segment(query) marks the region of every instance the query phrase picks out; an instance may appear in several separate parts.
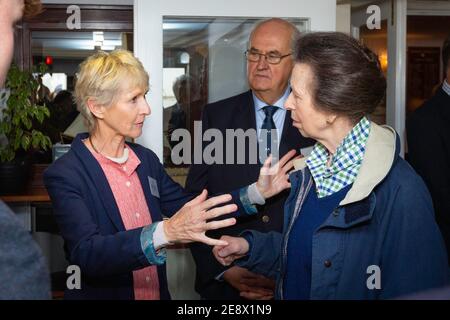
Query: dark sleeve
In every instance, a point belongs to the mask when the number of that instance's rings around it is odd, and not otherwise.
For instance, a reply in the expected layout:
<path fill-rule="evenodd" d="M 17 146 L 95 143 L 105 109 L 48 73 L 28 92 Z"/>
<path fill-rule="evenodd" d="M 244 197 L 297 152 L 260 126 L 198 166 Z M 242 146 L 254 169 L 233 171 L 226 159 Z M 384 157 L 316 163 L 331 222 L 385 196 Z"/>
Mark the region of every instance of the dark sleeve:
<path fill-rule="evenodd" d="M 450 250 L 450 172 L 449 166 L 450 160 L 448 156 L 446 147 L 443 142 L 435 126 L 440 122 L 432 123 L 430 117 L 416 113 L 408 120 L 407 125 L 408 157 L 410 163 L 417 172 L 424 180 L 431 194 L 435 210 L 436 219 L 444 237 L 448 250 Z"/>
<path fill-rule="evenodd" d="M 278 232 L 273 231 L 266 233 L 250 230 L 246 230 L 240 235 L 247 239 L 252 239 L 248 241 L 250 246 L 248 255 L 236 261 L 236 265 L 246 268 L 252 272 L 263 275 L 270 278 L 275 278 L 279 273 L 279 268 L 282 239 L 282 234 Z"/>
<path fill-rule="evenodd" d="M 82 272 L 88 276 L 95 277 L 102 277 L 125 273 L 145 267 L 150 265 L 142 249 L 140 239 L 142 228 L 118 232 L 110 235 L 102 235 L 98 224 L 90 211 L 90 207 L 83 193 L 86 187 L 74 173 L 69 174 L 68 170 L 61 170 L 55 167 L 51 167 L 44 173 L 44 181 L 52 202 L 55 216 L 67 246 L 70 262 L 79 266 Z"/>
<path fill-rule="evenodd" d="M 37 300 L 50 299 L 50 278 L 45 259 L 38 246 L 31 237 L 30 233 L 25 230 L 15 215 L 5 204 L 0 201 L 0 265 L 1 269 L 0 276 L 0 300 Z"/>
<path fill-rule="evenodd" d="M 169 176 L 157 157 L 157 156 L 153 154 L 154 158 L 152 160 L 158 168 L 160 201 L 162 212 L 165 216 L 170 217 L 183 207 L 188 202 L 198 195 L 201 192 L 189 192 L 185 189 L 184 189 Z M 251 204 L 248 198 L 247 189 L 249 187 L 244 187 L 228 193 L 232 196 L 232 200 L 228 203 L 233 203 L 238 206 L 238 210 L 220 218 L 221 219 L 232 217 L 237 217 L 245 215 L 257 214 L 257 208 Z M 207 198 L 221 195 L 223 193 L 217 194 L 209 193 Z"/>
<path fill-rule="evenodd" d="M 215 258 L 212 253 L 211 247 L 200 243 L 191 244 L 191 251 L 197 266 L 196 283 L 196 290 L 204 299 L 240 299 L 239 292 L 230 285 L 224 280 L 216 280 L 216 277 L 228 269 L 229 267 L 222 266 Z M 278 268 L 281 244 L 281 234 L 276 232 L 262 233 L 255 231 L 251 231 L 252 239 L 252 245 L 249 255 L 245 258 L 238 260 L 235 265 L 249 269 L 250 271 L 264 275 L 268 277 L 275 278 L 278 273 Z"/>
<path fill-rule="evenodd" d="M 195 289 L 203 299 L 213 300 L 232 299 L 239 299 L 239 292 L 230 285 L 225 280 L 216 280 L 216 277 L 223 273 L 223 272 L 229 268 L 221 265 L 215 258 L 212 253 L 212 247 L 202 243 L 191 243 L 190 249 L 196 265 L 196 274 Z"/>
<path fill-rule="evenodd" d="M 380 267 L 381 275 L 381 299 L 388 299 L 429 289 L 436 288 L 446 285 L 449 280 L 449 271 L 444 243 L 440 232 L 434 218 L 431 198 L 421 178 L 414 174 L 412 179 L 408 179 L 397 189 L 393 204 L 394 208 L 390 211 L 389 220 L 382 222 L 389 225 L 383 242 L 382 263 Z"/>

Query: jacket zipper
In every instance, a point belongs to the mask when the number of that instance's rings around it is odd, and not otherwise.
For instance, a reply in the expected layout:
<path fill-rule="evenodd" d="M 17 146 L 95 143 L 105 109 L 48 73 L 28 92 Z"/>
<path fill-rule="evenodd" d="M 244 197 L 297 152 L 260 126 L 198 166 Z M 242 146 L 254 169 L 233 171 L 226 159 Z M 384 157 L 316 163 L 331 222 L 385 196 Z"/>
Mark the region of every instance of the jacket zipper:
<path fill-rule="evenodd" d="M 312 179 L 310 178 L 307 185 L 305 190 L 305 172 L 303 169 L 302 174 L 302 183 L 298 194 L 295 198 L 295 202 L 297 202 L 298 197 L 301 197 L 298 206 L 294 208 L 294 213 L 291 220 L 286 232 L 283 240 L 282 257 L 282 263 L 280 266 L 280 277 L 279 286 L 278 290 L 280 299 L 283 299 L 283 287 L 284 269 L 286 264 L 287 254 L 287 249 L 289 236 L 293 226 L 299 214 L 305 199 L 311 187 L 312 183 Z"/>

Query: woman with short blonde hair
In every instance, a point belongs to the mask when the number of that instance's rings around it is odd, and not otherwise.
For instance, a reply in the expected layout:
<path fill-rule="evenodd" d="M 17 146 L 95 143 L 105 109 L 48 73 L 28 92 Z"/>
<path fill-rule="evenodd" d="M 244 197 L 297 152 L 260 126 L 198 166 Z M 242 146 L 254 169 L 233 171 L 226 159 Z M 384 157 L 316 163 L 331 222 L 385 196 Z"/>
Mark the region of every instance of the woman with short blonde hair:
<path fill-rule="evenodd" d="M 146 93 L 148 90 L 149 77 L 141 62 L 134 57 L 129 51 L 123 50 L 117 50 L 110 53 L 100 52 L 88 58 L 81 64 L 80 68 L 81 72 L 77 75 L 77 79 L 74 96 L 79 110 L 86 119 L 86 124 L 90 132 L 94 129 L 97 120 L 91 112 L 88 106 L 88 101 L 95 101 L 96 104 L 107 106 L 113 104 L 118 97 L 126 90 L 130 88 L 137 88 Z M 124 87 L 123 78 L 128 80 Z"/>

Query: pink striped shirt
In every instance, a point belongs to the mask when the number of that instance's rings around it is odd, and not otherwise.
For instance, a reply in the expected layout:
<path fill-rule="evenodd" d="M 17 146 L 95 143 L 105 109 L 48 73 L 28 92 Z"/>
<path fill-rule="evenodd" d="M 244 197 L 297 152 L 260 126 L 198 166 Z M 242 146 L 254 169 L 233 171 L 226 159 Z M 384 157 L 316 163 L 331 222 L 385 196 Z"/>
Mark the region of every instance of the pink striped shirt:
<path fill-rule="evenodd" d="M 140 163 L 140 161 L 134 152 L 128 146 L 129 154 L 128 160 L 122 164 L 117 163 L 107 158 L 100 154 L 91 151 L 101 166 L 111 188 L 123 221 L 126 230 L 134 229 L 146 226 L 152 223 L 150 212 L 146 202 L 145 197 L 136 169 Z M 134 295 L 136 300 L 160 300 L 158 273 L 157 275 L 157 266 L 150 266 L 133 272 Z"/>

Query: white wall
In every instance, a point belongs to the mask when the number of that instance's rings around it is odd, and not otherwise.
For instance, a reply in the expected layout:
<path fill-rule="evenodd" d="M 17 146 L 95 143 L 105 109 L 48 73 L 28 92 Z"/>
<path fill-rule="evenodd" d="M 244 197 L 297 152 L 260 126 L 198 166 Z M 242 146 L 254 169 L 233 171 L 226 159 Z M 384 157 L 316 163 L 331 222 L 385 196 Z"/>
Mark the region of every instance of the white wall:
<path fill-rule="evenodd" d="M 336 0 L 279 0 L 275 6 L 273 0 L 230 0 L 226 1 L 194 0 L 187 1 L 177 0 L 154 1 L 142 0 L 135 0 L 134 9 L 135 22 L 134 27 L 135 53 L 143 63 L 145 68 L 150 74 L 150 82 L 151 88 L 148 100 L 152 108 L 152 114 L 145 122 L 143 134 L 137 141 L 143 145 L 150 148 L 162 159 L 163 143 L 162 135 L 163 117 L 162 99 L 163 41 L 162 18 L 167 15 L 182 16 L 259 17 L 301 17 L 310 18 L 310 29 L 314 31 L 334 31 L 336 26 Z"/>
<path fill-rule="evenodd" d="M 336 12 L 336 31 L 342 32 L 345 33 L 350 34 L 351 30 L 351 4 L 340 4 L 342 5 L 337 5 Z"/>

